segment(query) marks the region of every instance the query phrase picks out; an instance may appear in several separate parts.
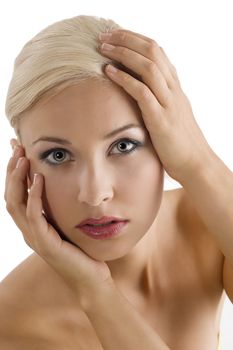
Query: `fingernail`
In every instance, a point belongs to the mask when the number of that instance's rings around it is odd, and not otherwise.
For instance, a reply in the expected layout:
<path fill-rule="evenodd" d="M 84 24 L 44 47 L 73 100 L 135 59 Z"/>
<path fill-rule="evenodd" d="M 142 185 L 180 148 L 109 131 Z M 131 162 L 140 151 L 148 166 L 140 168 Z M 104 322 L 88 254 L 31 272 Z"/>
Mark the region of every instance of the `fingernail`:
<path fill-rule="evenodd" d="M 16 168 L 18 168 L 22 165 L 24 158 L 25 157 L 20 157 L 17 162 Z"/>
<path fill-rule="evenodd" d="M 99 39 L 102 41 L 103 40 L 107 40 L 111 38 L 112 34 L 113 33 L 102 33 L 99 35 Z"/>
<path fill-rule="evenodd" d="M 115 46 L 108 44 L 104 43 L 101 45 L 101 49 L 107 51 L 113 50 L 115 47 Z"/>
<path fill-rule="evenodd" d="M 37 184 L 38 182 L 38 175 L 39 174 L 35 173 L 33 179 L 33 184 Z"/>
<path fill-rule="evenodd" d="M 117 73 L 118 69 L 113 66 L 110 64 L 109 63 L 106 67 L 106 69 L 110 74 L 114 74 Z"/>

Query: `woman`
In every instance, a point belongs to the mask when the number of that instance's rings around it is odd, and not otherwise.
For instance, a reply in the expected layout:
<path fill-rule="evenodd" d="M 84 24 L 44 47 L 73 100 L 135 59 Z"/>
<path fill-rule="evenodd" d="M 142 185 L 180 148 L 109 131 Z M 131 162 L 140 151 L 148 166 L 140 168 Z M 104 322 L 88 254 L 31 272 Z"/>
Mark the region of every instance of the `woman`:
<path fill-rule="evenodd" d="M 5 194 L 6 207 L 27 243 L 35 252 L 24 261 L 1 282 L 0 295 L 0 344 L 2 349 L 101 349 L 114 350 L 217 349 L 220 318 L 224 299 L 224 290 L 233 301 L 233 214 L 233 174 L 210 147 L 196 122 L 189 102 L 182 90 L 176 71 L 163 50 L 155 41 L 144 36 L 121 28 L 114 21 L 88 16 L 79 16 L 55 23 L 42 31 L 26 44 L 17 58 L 6 102 L 6 114 L 18 138 L 11 141 L 15 151 L 7 167 Z M 164 171 L 181 184 L 182 188 L 163 192 Z"/>

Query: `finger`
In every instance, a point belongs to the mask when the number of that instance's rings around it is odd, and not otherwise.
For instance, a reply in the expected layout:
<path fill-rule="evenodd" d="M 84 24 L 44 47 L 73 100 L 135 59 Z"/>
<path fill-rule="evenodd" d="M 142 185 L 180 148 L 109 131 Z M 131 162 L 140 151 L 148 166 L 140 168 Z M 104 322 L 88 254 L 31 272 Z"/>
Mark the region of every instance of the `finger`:
<path fill-rule="evenodd" d="M 144 36 L 138 36 L 140 35 L 129 31 L 120 30 L 112 32 L 111 37 L 108 37 L 107 41 L 105 40 L 107 43 L 112 44 L 118 46 L 125 47 L 138 53 L 152 61 L 156 63 L 159 69 L 164 76 L 169 86 L 171 85 L 174 78 L 170 71 L 170 67 L 167 63 L 167 60 L 164 59 L 164 56 L 160 49 L 160 48 L 156 41 L 148 38 L 146 40 Z"/>
<path fill-rule="evenodd" d="M 27 198 L 28 197 L 26 179 L 26 175 L 28 171 L 29 164 L 26 158 L 22 157 L 22 161 L 20 166 L 16 167 L 17 158 L 11 158 L 8 167 L 8 177 L 7 186 L 5 190 L 6 207 L 8 211 L 13 218 L 16 224 L 22 232 L 28 230 L 28 226 L 25 218 Z"/>
<path fill-rule="evenodd" d="M 161 118 L 163 109 L 151 91 L 146 85 L 134 78 L 129 74 L 121 70 L 116 69 L 116 72 L 112 73 L 108 68 L 112 66 L 107 64 L 106 69 L 107 75 L 115 82 L 119 85 L 130 95 L 137 101 L 138 105 L 142 112 L 145 123 L 148 130 L 152 130 L 155 126 L 156 129 L 156 123 L 158 123 L 158 127 L 163 121 Z M 153 121 L 148 117 L 152 115 L 154 116 Z M 153 126 L 151 125 L 153 122 Z"/>
<path fill-rule="evenodd" d="M 68 243 L 63 241 L 56 230 L 54 228 L 47 220 L 43 212 L 42 196 L 44 184 L 44 177 L 40 174 L 36 174 L 34 177 L 33 182 L 28 198 L 26 213 L 27 221 L 30 229 L 25 235 L 25 239 L 27 244 L 31 245 L 34 250 L 43 258 L 54 267 L 59 267 L 59 270 L 65 269 L 69 259 L 70 259 L 69 255 L 66 255 L 66 251 L 61 248 Z M 77 249 L 70 244 L 68 249 L 74 249 L 77 256 Z"/>
<path fill-rule="evenodd" d="M 43 185 L 43 178 L 39 174 L 35 175 L 34 173 L 34 179 L 28 197 L 26 212 L 26 216 L 30 229 L 26 236 L 27 240 L 32 242 L 33 247 L 38 253 L 46 247 L 45 237 L 48 231 L 48 224 L 42 213 L 42 198 L 41 200 Z"/>
<path fill-rule="evenodd" d="M 125 32 L 138 36 L 138 37 L 143 39 L 149 42 L 152 40 L 152 39 L 145 36 L 140 33 L 139 33 L 132 31 L 131 31 L 127 29 L 114 29 L 110 31 L 110 33 L 121 32 Z"/>
<path fill-rule="evenodd" d="M 12 175 L 12 174 L 16 168 L 19 160 L 19 159 L 24 157 L 18 156 L 13 155 L 10 159 L 8 163 L 6 171 L 5 186 L 5 191 L 4 196 L 5 202 L 7 199 L 7 194 L 10 178 Z"/>
<path fill-rule="evenodd" d="M 179 79 L 176 68 L 175 67 L 170 61 L 163 48 L 161 47 L 160 46 L 161 51 L 164 56 L 165 61 L 166 59 L 167 64 L 170 68 L 171 73 L 173 76 L 174 80 L 175 80 L 179 83 L 180 83 L 179 80 Z"/>
<path fill-rule="evenodd" d="M 179 83 L 179 80 L 177 72 L 175 66 L 172 64 L 163 48 L 163 47 L 160 46 L 161 51 L 165 58 L 168 65 L 170 68 L 172 76 L 173 74 L 174 79 L 178 81 Z M 109 32 L 118 32 L 122 31 L 123 32 L 127 32 L 131 34 L 133 34 L 142 39 L 143 39 L 149 43 L 154 42 L 154 40 L 143 35 L 139 33 L 124 29 L 115 29 Z"/>
<path fill-rule="evenodd" d="M 123 47 L 116 47 L 109 51 L 104 51 L 104 46 L 101 51 L 113 60 L 115 60 L 119 62 L 128 68 L 136 73 L 136 74 L 141 76 L 142 80 L 150 89 L 154 94 L 159 103 L 163 106 L 166 106 L 166 104 L 170 95 L 170 90 L 165 79 L 163 75 L 156 64 L 150 60 L 135 52 L 127 48 Z"/>
<path fill-rule="evenodd" d="M 19 158 L 24 156 L 24 152 L 25 153 L 23 148 L 15 145 L 14 152 L 8 163 L 6 171 L 5 185 L 5 189 L 4 198 L 6 202 L 6 193 L 8 186 L 9 178 L 11 174 L 15 168 L 18 160 Z"/>
<path fill-rule="evenodd" d="M 161 47 L 160 47 L 162 54 L 163 54 L 170 69 L 171 74 L 172 74 L 174 79 L 180 84 L 179 79 L 176 68 L 175 67 L 171 62 L 168 57 L 163 48 Z M 143 35 L 139 33 L 124 29 L 115 29 L 109 32 L 114 32 L 121 31 L 128 32 L 128 33 L 136 35 L 139 38 L 143 39 L 149 43 L 154 42 L 155 42 L 154 40 Z"/>
<path fill-rule="evenodd" d="M 40 174 L 36 174 L 33 181 L 28 198 L 26 214 L 27 221 L 30 229 L 25 235 L 26 239 L 36 252 L 47 261 L 47 262 L 59 257 L 62 243 L 62 240 L 58 233 L 54 228 L 47 220 L 44 214 L 43 209 L 42 196 L 44 184 L 44 177 Z"/>
<path fill-rule="evenodd" d="M 18 145 L 18 141 L 17 140 L 13 138 L 13 139 L 10 140 L 10 143 L 13 150 L 15 146 L 16 147 Z"/>

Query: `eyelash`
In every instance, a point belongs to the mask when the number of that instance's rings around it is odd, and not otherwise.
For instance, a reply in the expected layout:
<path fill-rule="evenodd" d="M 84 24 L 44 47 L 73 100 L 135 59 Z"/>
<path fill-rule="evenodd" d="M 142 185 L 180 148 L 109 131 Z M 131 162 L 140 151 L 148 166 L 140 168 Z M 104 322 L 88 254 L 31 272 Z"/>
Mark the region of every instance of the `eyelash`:
<path fill-rule="evenodd" d="M 52 166 L 59 166 L 60 164 L 64 164 L 64 162 L 59 162 L 55 163 L 48 160 L 49 155 L 56 152 L 62 152 L 71 154 L 70 153 L 70 152 L 62 148 L 53 148 L 44 152 L 39 155 L 39 159 L 48 164 Z M 129 151 L 120 153 L 117 155 L 122 155 L 124 156 L 130 154 L 135 151 L 138 147 L 142 146 L 142 143 L 138 141 L 130 139 L 121 139 L 117 141 L 117 142 L 113 144 L 112 148 L 113 148 L 117 145 L 123 142 L 128 143 L 130 143 L 134 145 L 134 148 Z"/>

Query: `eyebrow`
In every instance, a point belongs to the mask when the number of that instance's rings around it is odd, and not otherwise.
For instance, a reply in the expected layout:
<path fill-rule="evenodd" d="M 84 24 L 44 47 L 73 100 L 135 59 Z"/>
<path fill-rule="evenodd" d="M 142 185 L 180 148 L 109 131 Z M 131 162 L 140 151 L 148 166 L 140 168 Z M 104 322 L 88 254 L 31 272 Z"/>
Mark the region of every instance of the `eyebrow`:
<path fill-rule="evenodd" d="M 34 141 L 31 145 L 34 145 L 40 141 L 54 142 L 57 143 L 64 145 L 71 145 L 71 142 L 65 139 L 56 137 L 48 136 L 43 136 L 38 139 Z M 125 130 L 132 128 L 139 128 L 143 129 L 142 125 L 132 124 L 133 123 L 126 125 L 112 131 L 106 135 L 104 136 L 104 140 L 108 139 Z"/>

